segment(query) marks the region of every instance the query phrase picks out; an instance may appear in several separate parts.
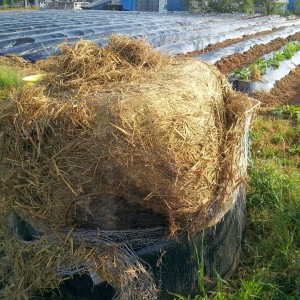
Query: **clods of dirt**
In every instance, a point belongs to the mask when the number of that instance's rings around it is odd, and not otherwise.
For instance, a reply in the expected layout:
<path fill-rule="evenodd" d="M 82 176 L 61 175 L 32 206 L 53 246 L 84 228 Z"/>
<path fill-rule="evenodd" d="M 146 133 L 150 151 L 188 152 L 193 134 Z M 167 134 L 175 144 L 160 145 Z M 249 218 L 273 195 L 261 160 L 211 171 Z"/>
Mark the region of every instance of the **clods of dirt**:
<path fill-rule="evenodd" d="M 260 91 L 255 92 L 250 96 L 252 97 L 260 101 L 261 101 L 261 106 L 270 107 L 288 104 L 291 105 L 300 105 L 300 66 L 296 67 L 298 68 L 292 70 L 289 75 L 286 76 L 278 82 L 274 88 L 268 93 Z"/>
<path fill-rule="evenodd" d="M 261 36 L 268 34 L 272 32 L 278 31 L 285 27 L 276 27 L 278 28 L 274 28 L 271 30 L 262 31 L 254 34 L 244 35 L 242 37 L 238 38 L 228 39 L 222 42 L 217 43 L 208 45 L 208 46 L 201 50 L 190 52 L 186 54 L 181 54 L 177 56 L 180 57 L 192 57 L 206 53 L 235 44 L 254 37 Z"/>
<path fill-rule="evenodd" d="M 227 57 L 223 58 L 215 64 L 218 68 L 223 74 L 228 74 L 237 68 L 248 65 L 254 61 L 259 58 L 264 54 L 280 49 L 285 43 L 289 42 L 294 41 L 300 38 L 300 31 L 286 38 L 277 38 L 268 43 L 264 45 L 261 44 L 253 46 L 251 49 L 243 53 L 236 53 Z"/>

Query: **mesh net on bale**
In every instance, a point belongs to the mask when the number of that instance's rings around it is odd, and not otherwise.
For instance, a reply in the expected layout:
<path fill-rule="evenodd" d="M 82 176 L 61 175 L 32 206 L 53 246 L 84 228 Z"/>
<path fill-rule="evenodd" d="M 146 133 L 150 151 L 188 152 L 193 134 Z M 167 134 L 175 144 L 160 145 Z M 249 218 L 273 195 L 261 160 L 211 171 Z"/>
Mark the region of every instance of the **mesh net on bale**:
<path fill-rule="evenodd" d="M 3 293 L 12 300 L 17 287 L 19 295 L 25 296 L 37 290 L 57 287 L 60 282 L 75 273 L 92 272 L 114 287 L 120 299 L 156 299 L 158 290 L 151 275 L 151 270 L 135 255 L 133 250 L 155 243 L 181 232 L 194 232 L 217 223 L 233 205 L 232 194 L 236 188 L 244 179 L 239 165 L 245 114 L 251 105 L 243 94 L 233 94 L 225 78 L 213 67 L 199 60 L 179 60 L 173 59 L 153 49 L 144 41 L 113 35 L 106 47 L 100 48 L 94 42 L 80 40 L 75 46 L 62 45 L 60 55 L 38 65 L 49 72 L 46 80 L 38 86 L 24 87 L 9 99 L 1 100 L 0 115 L 1 141 L 0 162 L 1 190 L 1 250 L 4 255 L 6 275 L 2 281 Z M 17 235 L 15 215 L 36 229 L 34 240 L 26 241 Z M 48 269 L 44 275 L 40 271 L 45 265 Z M 6 229 L 9 220 L 11 230 Z M 154 228 L 150 235 L 149 227 Z"/>

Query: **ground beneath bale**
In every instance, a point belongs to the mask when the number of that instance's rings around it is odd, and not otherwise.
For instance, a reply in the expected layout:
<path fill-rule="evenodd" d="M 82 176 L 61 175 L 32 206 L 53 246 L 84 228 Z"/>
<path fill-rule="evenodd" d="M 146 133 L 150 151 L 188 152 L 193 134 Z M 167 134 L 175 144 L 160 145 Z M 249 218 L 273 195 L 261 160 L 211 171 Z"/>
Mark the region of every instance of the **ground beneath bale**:
<path fill-rule="evenodd" d="M 300 38 L 300 32 L 292 35 L 286 38 L 278 38 L 264 45 L 256 45 L 249 50 L 243 53 L 236 53 L 227 57 L 223 58 L 215 64 L 220 71 L 224 74 L 228 74 L 237 68 L 248 65 L 263 55 L 273 51 L 275 51 L 282 47 L 285 43 L 289 42 L 294 41 Z"/>
<path fill-rule="evenodd" d="M 291 71 L 289 75 L 286 76 L 276 84 L 276 86 L 268 93 L 260 91 L 254 93 L 250 96 L 262 102 L 260 106 L 269 107 L 280 105 L 287 105 L 285 104 L 294 105 L 300 105 L 300 65 L 297 68 Z"/>
<path fill-rule="evenodd" d="M 275 32 L 280 30 L 285 27 L 276 27 L 278 28 L 274 28 L 271 30 L 262 31 L 254 34 L 245 35 L 239 38 L 229 39 L 225 40 L 225 41 L 209 45 L 202 50 L 195 51 L 184 54 L 178 55 L 178 57 L 193 57 L 202 54 L 210 52 L 214 50 L 215 50 L 229 46 L 239 42 L 241 42 L 248 39 L 259 36 L 262 36 L 272 32 Z"/>

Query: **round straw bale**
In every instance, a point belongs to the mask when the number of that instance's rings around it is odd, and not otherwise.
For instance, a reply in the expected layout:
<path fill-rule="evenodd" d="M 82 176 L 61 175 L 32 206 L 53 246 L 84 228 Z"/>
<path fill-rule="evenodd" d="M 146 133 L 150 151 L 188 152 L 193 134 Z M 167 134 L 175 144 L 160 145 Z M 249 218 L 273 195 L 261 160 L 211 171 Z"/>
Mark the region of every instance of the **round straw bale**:
<path fill-rule="evenodd" d="M 244 178 L 240 173 L 244 127 L 243 116 L 247 108 L 246 100 L 241 95 L 228 92 L 228 83 L 217 69 L 199 60 L 173 60 L 152 49 L 142 41 L 135 41 L 126 37 L 113 36 L 107 46 L 101 49 L 95 43 L 80 41 L 73 47 L 63 44 L 61 56 L 52 59 L 43 66 L 52 72 L 46 80 L 37 86 L 25 87 L 0 101 L 0 202 L 1 214 L 0 239 L 5 240 L 7 259 L 13 270 L 8 277 L 13 283 L 10 290 L 15 295 L 15 285 L 19 290 L 18 294 L 26 295 L 41 287 L 57 286 L 63 277 L 64 270 L 82 273 L 90 271 L 90 261 L 94 263 L 101 278 L 112 284 L 120 294 L 120 299 L 155 299 L 157 292 L 151 275 L 141 264 L 127 245 L 129 229 L 151 227 L 161 235 L 162 229 L 157 230 L 157 226 L 169 224 L 166 235 L 175 234 L 176 230 L 198 230 L 214 224 L 233 206 L 232 192 Z M 20 243 L 7 232 L 6 220 L 12 220 L 12 216 L 30 226 L 39 239 L 30 243 Z M 88 242 L 89 236 L 75 241 L 72 236 L 73 227 L 90 229 L 99 228 L 100 243 L 94 248 L 94 239 Z M 144 245 L 145 230 L 141 229 L 142 235 L 137 237 L 139 245 Z M 46 261 L 49 272 L 40 274 Z M 123 248 L 115 245 L 116 240 L 125 243 Z M 109 229 L 107 237 L 100 229 Z M 110 240 L 111 233 L 115 239 Z"/>
<path fill-rule="evenodd" d="M 171 231 L 175 231 L 178 224 L 182 227 L 197 220 L 199 224 L 206 225 L 208 212 L 220 189 L 221 184 L 220 180 L 224 180 L 223 163 L 226 150 L 225 144 L 227 136 L 226 95 L 224 86 L 228 83 L 215 68 L 199 60 L 178 60 L 139 80 L 123 82 L 91 94 L 84 94 L 68 101 L 49 98 L 49 90 L 39 87 L 26 89 L 2 111 L 1 126 L 4 133 L 2 164 L 11 169 L 2 179 L 3 195 L 20 215 L 31 223 L 48 225 L 71 226 L 76 224 L 80 227 L 110 229 L 132 228 L 171 224 Z"/>
<path fill-rule="evenodd" d="M 108 179 L 108 174 L 103 174 L 101 181 L 106 183 L 103 189 L 107 191 L 114 190 L 118 197 L 122 198 L 164 215 L 172 214 L 175 219 L 197 212 L 214 199 L 218 188 L 218 180 L 221 169 L 221 150 L 223 143 L 224 109 L 224 78 L 212 67 L 199 60 L 189 60 L 175 64 L 159 73 L 150 81 L 124 87 L 125 92 L 120 91 L 107 95 L 105 101 L 108 105 L 110 119 L 98 117 L 100 128 L 110 127 L 106 133 L 110 135 L 111 142 L 107 144 L 103 154 L 105 156 L 103 169 L 111 170 L 111 179 Z"/>

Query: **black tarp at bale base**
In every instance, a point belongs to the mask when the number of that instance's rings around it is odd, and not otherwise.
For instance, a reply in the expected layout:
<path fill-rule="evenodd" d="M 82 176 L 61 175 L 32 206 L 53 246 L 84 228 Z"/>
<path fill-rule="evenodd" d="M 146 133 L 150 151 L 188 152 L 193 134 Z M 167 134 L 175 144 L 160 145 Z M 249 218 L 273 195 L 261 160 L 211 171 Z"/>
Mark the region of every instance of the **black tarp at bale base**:
<path fill-rule="evenodd" d="M 159 295 L 159 299 L 164 300 L 174 300 L 174 294 L 193 297 L 201 294 L 201 285 L 198 281 L 199 270 L 203 267 L 204 273 L 202 280 L 206 291 L 211 291 L 215 289 L 218 276 L 223 279 L 228 279 L 236 269 L 240 260 L 241 248 L 244 237 L 246 221 L 246 205 L 245 200 L 246 194 L 245 187 L 240 186 L 237 198 L 233 207 L 230 211 L 226 213 L 223 219 L 215 225 L 189 237 L 186 235 L 182 236 L 176 241 L 173 240 L 134 251 L 149 267 L 154 276 L 156 284 L 160 291 Z M 95 300 L 112 300 L 115 294 L 114 288 L 105 282 L 95 285 L 89 275 L 80 276 L 76 274 L 73 278 L 66 281 L 60 286 L 60 290 L 57 296 L 44 296 L 43 299 L 50 299 Z"/>

